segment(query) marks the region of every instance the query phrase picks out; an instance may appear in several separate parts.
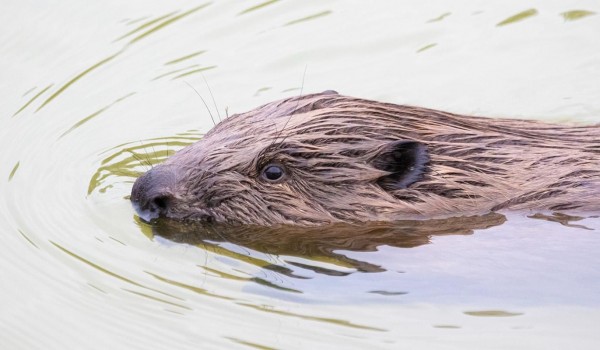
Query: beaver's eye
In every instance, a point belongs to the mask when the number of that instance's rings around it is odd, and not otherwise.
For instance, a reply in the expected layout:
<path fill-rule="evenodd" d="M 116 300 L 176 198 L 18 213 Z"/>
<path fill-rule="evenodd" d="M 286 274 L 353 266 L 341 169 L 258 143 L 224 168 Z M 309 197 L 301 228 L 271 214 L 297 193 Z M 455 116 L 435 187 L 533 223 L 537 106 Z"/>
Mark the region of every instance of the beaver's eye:
<path fill-rule="evenodd" d="M 280 180 L 284 175 L 284 171 L 282 167 L 278 165 L 268 165 L 263 168 L 262 175 L 263 178 L 268 181 L 273 182 Z"/>

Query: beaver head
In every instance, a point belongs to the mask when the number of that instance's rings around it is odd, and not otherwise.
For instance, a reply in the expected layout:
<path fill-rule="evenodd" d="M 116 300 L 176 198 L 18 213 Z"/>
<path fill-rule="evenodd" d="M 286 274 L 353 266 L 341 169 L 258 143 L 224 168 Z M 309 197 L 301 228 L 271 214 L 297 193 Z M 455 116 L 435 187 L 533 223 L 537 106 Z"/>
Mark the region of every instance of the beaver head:
<path fill-rule="evenodd" d="M 237 224 L 273 225 L 278 224 L 314 225 L 336 222 L 384 221 L 466 215 L 508 208 L 564 210 L 569 209 L 600 210 L 600 128 L 558 126 L 531 121 L 469 117 L 421 108 L 382 103 L 343 96 L 329 90 L 323 93 L 291 98 L 267 104 L 249 112 L 232 116 L 219 123 L 198 142 L 183 149 L 139 178 L 134 184 L 131 199 L 141 218 L 149 220 L 159 217 Z"/>

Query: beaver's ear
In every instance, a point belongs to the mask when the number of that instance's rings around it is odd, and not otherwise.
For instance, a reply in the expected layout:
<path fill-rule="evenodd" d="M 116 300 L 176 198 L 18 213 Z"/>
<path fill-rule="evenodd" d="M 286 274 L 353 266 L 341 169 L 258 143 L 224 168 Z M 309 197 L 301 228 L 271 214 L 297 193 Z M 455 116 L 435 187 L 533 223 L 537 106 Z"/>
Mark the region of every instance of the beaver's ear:
<path fill-rule="evenodd" d="M 383 189 L 390 190 L 403 189 L 420 180 L 425 172 L 427 163 L 429 162 L 429 155 L 426 146 L 420 142 L 410 141 L 393 141 L 384 146 L 375 156 L 370 163 L 376 168 L 392 173 L 378 179 L 378 183 Z"/>

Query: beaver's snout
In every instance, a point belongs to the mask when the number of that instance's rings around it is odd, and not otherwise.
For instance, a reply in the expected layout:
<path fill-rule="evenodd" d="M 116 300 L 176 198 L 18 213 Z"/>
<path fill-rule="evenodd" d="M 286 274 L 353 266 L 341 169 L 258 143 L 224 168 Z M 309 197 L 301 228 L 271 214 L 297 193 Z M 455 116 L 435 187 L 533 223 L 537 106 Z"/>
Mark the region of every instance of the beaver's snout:
<path fill-rule="evenodd" d="M 150 221 L 161 216 L 167 216 L 175 201 L 174 190 L 174 186 L 177 181 L 177 176 L 175 172 L 168 168 L 158 166 L 152 169 L 138 178 L 134 184 L 131 195 L 131 201 L 140 218 L 146 221 Z"/>

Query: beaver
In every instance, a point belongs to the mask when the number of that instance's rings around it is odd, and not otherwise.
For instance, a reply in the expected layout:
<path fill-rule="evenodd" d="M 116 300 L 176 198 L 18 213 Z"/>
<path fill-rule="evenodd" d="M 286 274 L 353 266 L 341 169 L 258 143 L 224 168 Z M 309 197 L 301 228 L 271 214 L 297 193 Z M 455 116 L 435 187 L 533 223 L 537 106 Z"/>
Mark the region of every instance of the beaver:
<path fill-rule="evenodd" d="M 140 217 L 147 221 L 162 217 L 178 220 L 244 225 L 271 226 L 281 224 L 316 226 L 339 222 L 356 223 L 372 221 L 416 220 L 475 215 L 504 210 L 528 210 L 600 212 L 600 126 L 555 125 L 532 120 L 498 119 L 461 115 L 425 108 L 380 102 L 340 95 L 333 90 L 321 93 L 293 97 L 269 103 L 248 112 L 230 116 L 215 126 L 199 141 L 181 150 L 137 179 L 134 184 L 130 198 Z"/>

